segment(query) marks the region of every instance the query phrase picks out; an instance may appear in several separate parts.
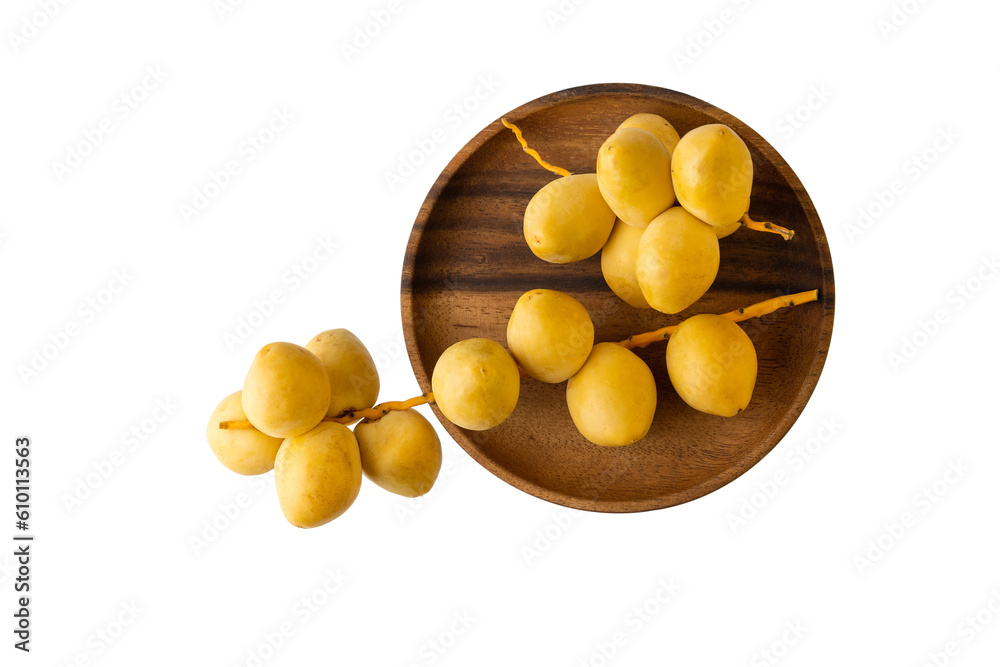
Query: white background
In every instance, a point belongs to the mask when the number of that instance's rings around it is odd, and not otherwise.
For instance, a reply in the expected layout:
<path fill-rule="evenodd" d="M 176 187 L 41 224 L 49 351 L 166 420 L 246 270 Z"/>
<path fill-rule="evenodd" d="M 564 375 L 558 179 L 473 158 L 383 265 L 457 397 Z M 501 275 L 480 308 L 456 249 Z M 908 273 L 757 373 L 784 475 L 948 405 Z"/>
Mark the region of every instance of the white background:
<path fill-rule="evenodd" d="M 225 12 L 210 0 L 152 3 L 103 0 L 61 3 L 47 20 L 35 0 L 7 0 L 0 16 L 0 272 L 2 320 L 2 540 L 13 534 L 13 439 L 27 433 L 34 441 L 33 653 L 13 650 L 12 548 L 1 549 L 3 664 L 203 665 L 765 665 L 926 664 L 985 665 L 1000 655 L 1000 593 L 996 415 L 997 253 L 997 4 L 910 1 L 888 34 L 893 2 L 562 2 L 402 2 L 386 27 L 349 58 L 343 49 L 389 1 L 350 3 L 246 1 Z M 222 468 L 204 442 L 205 421 L 219 399 L 238 388 L 254 351 L 271 340 L 305 341 L 320 330 L 345 326 L 363 338 L 379 361 L 385 399 L 401 399 L 418 390 L 401 343 L 398 276 L 410 227 L 428 188 L 450 157 L 484 126 L 516 106 L 559 89 L 597 82 L 638 82 L 680 90 L 722 107 L 755 128 L 783 154 L 807 188 L 826 226 L 836 269 L 838 304 L 832 349 L 820 384 L 796 426 L 762 463 L 720 491 L 678 508 L 628 516 L 571 513 L 517 491 L 476 465 L 441 429 L 447 470 L 430 496 L 412 505 L 368 483 L 349 513 L 321 530 L 295 530 L 280 515 L 270 480 L 251 482 Z M 244 343 L 227 345 L 224 336 L 276 289 L 285 298 Z M 230 159 L 242 168 L 200 214 L 185 220 L 181 211 Z M 446 139 L 394 190 L 384 177 L 439 127 Z M 267 126 L 276 108 L 295 116 L 252 161 L 241 144 Z M 67 174 L 56 168 L 104 119 L 113 130 Z M 302 283 L 289 278 L 317 250 L 318 238 L 340 247 Z M 64 343 L 34 376 L 22 372 L 52 340 Z M 900 193 L 880 211 L 878 202 L 898 179 Z M 861 208 L 876 212 L 867 228 L 856 227 Z M 459 123 L 453 105 L 470 106 Z M 124 118 L 122 94 L 135 105 Z"/>

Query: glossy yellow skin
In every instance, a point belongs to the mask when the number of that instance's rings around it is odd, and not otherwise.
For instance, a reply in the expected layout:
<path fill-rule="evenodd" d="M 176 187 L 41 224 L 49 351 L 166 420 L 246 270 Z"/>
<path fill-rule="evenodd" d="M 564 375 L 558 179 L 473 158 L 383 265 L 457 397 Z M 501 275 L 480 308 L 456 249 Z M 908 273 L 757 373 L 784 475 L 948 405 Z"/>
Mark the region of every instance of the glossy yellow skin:
<path fill-rule="evenodd" d="M 645 362 L 632 352 L 615 343 L 599 343 L 594 348 L 585 365 L 567 384 L 567 402 L 572 419 L 582 435 L 595 444 L 608 447 L 629 445 L 643 438 L 652 424 L 657 402 L 657 390 L 653 375 Z"/>
<path fill-rule="evenodd" d="M 375 422 L 361 422 L 355 428 L 354 433 L 359 444 L 362 469 L 365 476 L 387 491 L 406 497 L 418 497 L 430 491 L 438 476 L 442 462 L 442 451 L 440 441 L 432 425 L 415 409 L 390 412 Z"/>
<path fill-rule="evenodd" d="M 643 295 L 636 276 L 636 259 L 639 242 L 645 230 L 624 223 L 618 219 L 607 243 L 602 250 L 601 261 L 602 272 L 607 283 L 614 293 L 631 306 L 642 309 L 652 308 Z"/>
<path fill-rule="evenodd" d="M 275 483 L 280 507 L 287 520 L 296 527 L 311 528 L 326 524 L 344 513 L 358 497 L 362 479 L 362 469 L 358 443 L 350 429 L 340 423 L 324 422 L 307 432 L 285 440 L 278 452 L 275 464 Z"/>
<path fill-rule="evenodd" d="M 737 324 L 718 315 L 705 314 L 691 317 L 683 322 L 669 338 L 666 353 L 667 370 L 672 384 L 683 401 L 696 410 L 724 417 L 734 416 L 746 408 L 751 399 L 757 374 L 757 357 L 751 340 Z"/>
<path fill-rule="evenodd" d="M 753 177 L 753 164 L 751 155 L 745 143 L 730 127 L 720 124 L 711 124 L 696 128 L 683 136 L 674 151 L 672 158 L 672 178 L 677 200 L 685 209 L 708 224 L 719 227 L 728 226 L 739 221 L 749 208 Z"/>
<path fill-rule="evenodd" d="M 664 118 L 656 114 L 648 113 L 639 113 L 630 117 L 620 125 L 618 129 L 629 127 L 633 127 L 646 130 L 658 138 L 672 156 L 675 148 L 680 139 L 680 136 L 676 129 Z"/>
<path fill-rule="evenodd" d="M 322 332 L 309 341 L 305 347 L 319 357 L 326 369 L 329 380 L 331 395 L 330 405 L 327 410 L 327 416 L 336 417 L 349 410 L 362 410 L 372 407 L 378 399 L 380 384 L 376 365 L 364 344 L 349 330 L 340 328 Z"/>
<path fill-rule="evenodd" d="M 310 430 L 323 419 L 330 404 L 330 384 L 325 365 L 315 354 L 300 346 L 291 343 L 279 342 L 266 345 L 255 356 L 244 382 L 242 397 L 242 406 L 249 421 L 260 431 L 273 437 L 284 438 L 295 436 Z"/>
<path fill-rule="evenodd" d="M 518 364 L 529 376 L 546 383 L 558 383 L 568 380 L 582 367 L 593 347 L 594 329 L 592 321 L 585 307 L 569 294 L 553 290 L 538 289 L 526 292 L 517 301 L 508 322 L 506 335 L 508 348 Z"/>
<path fill-rule="evenodd" d="M 731 225 L 720 227 L 712 227 L 716 234 L 718 239 L 722 239 L 727 237 L 739 230 L 742 226 L 742 222 L 736 222 Z"/>
<path fill-rule="evenodd" d="M 633 127 L 627 127 L 617 131 L 606 140 L 599 150 L 597 164 L 597 176 L 601 194 L 619 219 L 632 226 L 645 227 L 656 216 L 674 204 L 675 198 L 670 173 L 671 157 L 669 151 L 657 137 L 645 130 Z"/>
<path fill-rule="evenodd" d="M 720 256 L 718 239 L 713 229 L 678 206 L 670 209 L 659 216 L 648 226 L 639 242 L 636 260 L 636 276 L 644 297 L 653 308 L 668 314 L 678 313 L 700 299 L 713 283 L 718 272 Z"/>
<path fill-rule="evenodd" d="M 206 436 L 211 449 L 220 462 L 231 471 L 244 475 L 260 475 L 273 469 L 276 455 L 283 439 L 269 436 L 254 428 L 232 429 L 219 429 L 219 423 L 223 421 L 245 421 L 246 417 L 242 407 L 242 391 L 237 391 L 222 400 L 211 415 L 206 428 Z"/>
<path fill-rule="evenodd" d="M 615 220 L 615 215 L 602 196 L 598 186 L 596 174 L 574 174 L 551 181 L 535 194 L 529 202 L 524 215 L 523 230 L 526 242 L 535 255 L 548 262 L 561 264 L 583 260 L 597 253 L 607 240 Z"/>
<path fill-rule="evenodd" d="M 432 375 L 432 389 L 436 404 L 446 418 L 462 428 L 473 430 L 487 430 L 500 424 L 511 414 L 516 406 L 520 387 L 520 375 L 513 357 L 500 345 L 494 341 L 481 338 L 473 338 L 456 343 L 444 351 L 435 366 Z"/>

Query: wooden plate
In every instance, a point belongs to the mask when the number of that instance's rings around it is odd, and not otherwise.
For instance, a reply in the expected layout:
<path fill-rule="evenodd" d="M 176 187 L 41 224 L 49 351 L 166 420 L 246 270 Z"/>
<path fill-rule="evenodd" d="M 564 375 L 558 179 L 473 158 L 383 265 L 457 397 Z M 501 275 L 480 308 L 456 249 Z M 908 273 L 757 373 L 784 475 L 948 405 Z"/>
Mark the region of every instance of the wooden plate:
<path fill-rule="evenodd" d="M 614 295 L 603 280 L 599 256 L 568 265 L 549 264 L 532 255 L 522 235 L 523 212 L 533 194 L 556 176 L 539 167 L 498 120 L 486 127 L 459 152 L 436 180 L 419 212 L 408 243 L 402 275 L 401 298 L 403 327 L 410 359 L 421 389 L 428 392 L 434 363 L 447 347 L 463 338 L 486 337 L 505 344 L 506 322 L 519 295 L 532 288 L 552 288 L 570 293 L 584 304 L 595 322 L 596 341 L 619 341 L 632 334 L 654 330 L 698 313 L 722 313 L 779 295 L 819 288 L 821 300 L 741 324 L 755 343 L 760 366 L 753 400 L 740 416 L 726 419 L 697 412 L 684 404 L 672 389 L 665 369 L 665 344 L 636 351 L 651 367 L 658 385 L 658 412 L 646 439 L 624 448 L 602 448 L 583 439 L 573 424 L 565 401 L 565 384 L 551 385 L 525 378 L 516 410 L 503 424 L 489 431 L 473 432 L 456 427 L 433 408 L 449 433 L 477 462 L 508 483 L 539 498 L 570 507 L 605 512 L 632 512 L 668 507 L 698 498 L 727 484 L 753 466 L 782 439 L 802 411 L 817 382 L 829 349 L 834 317 L 834 276 L 827 241 L 819 218 L 800 181 L 774 148 L 738 119 L 702 101 L 674 91 L 642 85 L 602 84 L 569 89 L 534 100 L 504 116 L 521 127 L 530 145 L 552 163 L 576 173 L 594 172 L 598 148 L 625 118 L 637 112 L 653 112 L 667 118 L 681 134 L 697 126 L 717 122 L 731 126 L 748 145 L 755 164 L 750 216 L 794 228 L 797 236 L 788 243 L 776 235 L 741 230 L 720 242 L 722 260 L 716 282 L 706 295 L 681 316 L 634 309 Z"/>

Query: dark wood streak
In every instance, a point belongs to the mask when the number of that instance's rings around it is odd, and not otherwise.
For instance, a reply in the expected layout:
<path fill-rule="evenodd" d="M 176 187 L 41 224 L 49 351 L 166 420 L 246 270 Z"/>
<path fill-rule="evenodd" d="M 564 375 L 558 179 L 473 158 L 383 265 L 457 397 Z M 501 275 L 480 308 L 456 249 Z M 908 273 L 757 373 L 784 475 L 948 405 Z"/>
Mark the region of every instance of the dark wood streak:
<path fill-rule="evenodd" d="M 660 113 L 683 133 L 704 123 L 721 122 L 731 126 L 749 146 L 756 166 L 750 216 L 794 228 L 797 234 L 790 243 L 777 236 L 741 230 L 721 242 L 722 260 L 718 279 L 706 296 L 683 314 L 671 316 L 627 306 L 607 288 L 600 273 L 599 256 L 570 265 L 549 265 L 532 255 L 522 237 L 521 222 L 526 203 L 540 187 L 554 178 L 528 157 L 498 120 L 490 124 L 456 155 L 433 185 L 417 216 L 405 254 L 401 288 L 402 321 L 410 360 L 422 391 L 430 391 L 430 374 L 441 351 L 459 340 L 480 335 L 505 343 L 506 321 L 517 297 L 528 289 L 543 287 L 563 290 L 580 299 L 594 318 L 597 341 L 613 341 L 678 322 L 690 314 L 728 311 L 781 294 L 820 288 L 820 301 L 742 324 L 756 346 L 759 362 L 758 383 L 747 411 L 729 420 L 696 412 L 682 403 L 668 383 L 662 342 L 637 352 L 651 367 L 659 388 L 657 416 L 647 438 L 624 448 L 603 448 L 589 443 L 576 431 L 565 404 L 565 384 L 547 385 L 526 378 L 515 413 L 496 429 L 478 433 L 458 428 L 433 409 L 448 431 L 475 460 L 513 486 L 551 502 L 582 509 L 607 512 L 643 511 L 680 504 L 714 491 L 751 468 L 781 440 L 803 410 L 823 368 L 832 335 L 835 301 L 834 276 L 827 240 L 815 208 L 794 172 L 770 145 L 738 119 L 702 101 L 673 91 L 641 85 L 601 84 L 560 91 L 524 105 L 505 116 L 523 129 L 530 144 L 551 162 L 577 173 L 593 172 L 598 148 L 624 118 L 639 112 Z"/>

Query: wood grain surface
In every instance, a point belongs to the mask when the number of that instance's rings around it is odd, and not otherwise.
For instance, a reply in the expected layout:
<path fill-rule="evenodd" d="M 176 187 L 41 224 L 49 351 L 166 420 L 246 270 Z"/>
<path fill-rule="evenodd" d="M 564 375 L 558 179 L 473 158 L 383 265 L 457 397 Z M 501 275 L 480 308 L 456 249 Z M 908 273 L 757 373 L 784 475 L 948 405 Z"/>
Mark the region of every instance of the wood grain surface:
<path fill-rule="evenodd" d="M 779 295 L 819 288 L 819 301 L 741 324 L 755 345 L 759 362 L 757 386 L 747 411 L 728 419 L 700 413 L 686 406 L 671 388 L 665 366 L 665 343 L 636 351 L 651 367 L 658 385 L 658 410 L 649 434 L 635 445 L 605 449 L 582 438 L 571 421 L 565 398 L 566 384 L 550 385 L 525 378 L 516 410 L 503 424 L 489 431 L 473 432 L 457 427 L 432 408 L 449 433 L 477 462 L 518 489 L 563 506 L 603 512 L 631 512 L 662 508 L 693 500 L 725 485 L 753 466 L 780 441 L 801 413 L 818 380 L 828 352 L 834 319 L 834 276 L 828 245 L 819 217 L 799 180 L 778 153 L 755 132 L 731 115 L 697 99 L 669 90 L 636 84 L 599 84 L 564 90 L 526 104 L 504 116 L 521 127 L 530 145 L 549 161 L 579 174 L 595 171 L 598 148 L 623 120 L 635 113 L 652 112 L 667 118 L 681 134 L 701 124 L 720 122 L 732 127 L 748 145 L 755 165 L 750 215 L 795 229 L 793 241 L 743 229 L 720 242 L 721 262 L 717 279 L 707 294 L 684 313 L 673 316 L 630 307 L 608 289 L 600 269 L 600 255 L 569 265 L 548 264 L 533 255 L 522 237 L 523 210 L 534 193 L 556 176 L 539 167 L 498 120 L 486 127 L 453 158 L 431 189 L 416 218 L 405 255 L 401 288 L 402 321 L 409 357 L 421 389 L 428 392 L 434 364 L 446 347 L 468 337 L 486 337 L 505 344 L 506 323 L 517 298 L 531 288 L 563 290 L 584 303 L 594 321 L 597 341 L 614 341 L 676 323 L 697 313 L 722 313 Z"/>

